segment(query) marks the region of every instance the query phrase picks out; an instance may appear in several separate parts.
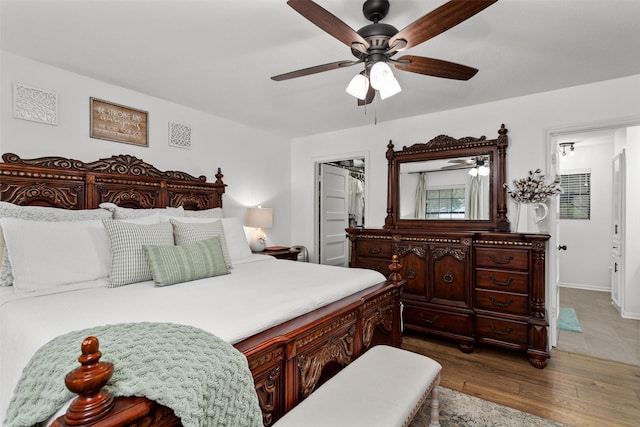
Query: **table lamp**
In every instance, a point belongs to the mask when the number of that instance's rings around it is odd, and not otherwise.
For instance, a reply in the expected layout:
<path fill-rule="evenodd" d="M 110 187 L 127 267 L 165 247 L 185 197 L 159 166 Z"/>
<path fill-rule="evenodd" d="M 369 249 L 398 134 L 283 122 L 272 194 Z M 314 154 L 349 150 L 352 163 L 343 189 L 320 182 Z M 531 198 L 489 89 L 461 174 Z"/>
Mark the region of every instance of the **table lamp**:
<path fill-rule="evenodd" d="M 250 247 L 253 252 L 261 252 L 265 250 L 267 236 L 263 229 L 272 227 L 272 208 L 264 208 L 260 206 L 248 209 L 246 226 L 256 228 L 254 235 L 251 239 L 250 243 Z"/>

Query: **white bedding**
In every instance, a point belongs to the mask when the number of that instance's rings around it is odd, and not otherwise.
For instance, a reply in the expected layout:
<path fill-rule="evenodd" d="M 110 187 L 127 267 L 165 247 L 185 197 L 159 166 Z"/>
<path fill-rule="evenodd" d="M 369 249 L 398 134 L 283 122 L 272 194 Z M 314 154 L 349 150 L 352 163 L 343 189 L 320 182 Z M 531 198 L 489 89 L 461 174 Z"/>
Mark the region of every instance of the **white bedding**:
<path fill-rule="evenodd" d="M 170 322 L 191 325 L 208 331 L 230 343 L 236 343 L 263 330 L 325 305 L 385 280 L 384 276 L 372 270 L 354 269 L 280 260 L 262 255 L 254 255 L 235 263 L 231 274 L 164 287 L 155 287 L 152 280 L 115 288 L 108 288 L 100 283 L 92 283 L 84 288 L 55 293 L 46 292 L 14 293 L 11 288 L 0 288 L 0 415 L 4 418 L 13 390 L 25 365 L 38 348 L 55 337 L 70 331 L 106 324 L 146 321 Z M 103 358 L 108 361 L 108 353 Z"/>

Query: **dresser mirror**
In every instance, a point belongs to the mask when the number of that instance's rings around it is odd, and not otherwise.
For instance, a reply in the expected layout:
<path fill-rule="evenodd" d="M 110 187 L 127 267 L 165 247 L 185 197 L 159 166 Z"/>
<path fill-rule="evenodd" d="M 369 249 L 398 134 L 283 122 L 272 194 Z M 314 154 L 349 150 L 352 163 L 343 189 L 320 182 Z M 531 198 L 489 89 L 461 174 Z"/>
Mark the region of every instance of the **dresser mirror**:
<path fill-rule="evenodd" d="M 503 125 L 498 132 L 497 139 L 487 140 L 485 136 L 456 139 L 445 135 L 440 135 L 425 143 L 420 143 L 395 151 L 393 144 L 389 143 L 387 153 L 389 171 L 388 184 L 387 216 L 385 220 L 385 228 L 423 228 L 449 230 L 509 231 L 506 202 L 505 175 L 506 148 L 508 144 L 507 130 Z"/>

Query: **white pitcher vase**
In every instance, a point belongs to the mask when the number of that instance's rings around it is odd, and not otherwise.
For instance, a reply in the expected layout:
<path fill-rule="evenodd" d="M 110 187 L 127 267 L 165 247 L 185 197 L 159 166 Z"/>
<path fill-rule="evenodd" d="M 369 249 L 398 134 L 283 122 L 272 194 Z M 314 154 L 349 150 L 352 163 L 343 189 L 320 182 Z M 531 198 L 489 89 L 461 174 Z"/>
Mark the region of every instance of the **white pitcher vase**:
<path fill-rule="evenodd" d="M 521 203 L 517 203 L 514 218 L 512 230 L 515 232 L 526 233 L 526 232 L 535 233 L 544 231 L 546 227 L 544 221 L 548 215 L 548 207 L 545 203 L 539 202 L 534 203 L 525 203 L 526 209 L 521 209 L 523 204 Z M 526 215 L 526 219 L 521 220 L 521 215 Z"/>

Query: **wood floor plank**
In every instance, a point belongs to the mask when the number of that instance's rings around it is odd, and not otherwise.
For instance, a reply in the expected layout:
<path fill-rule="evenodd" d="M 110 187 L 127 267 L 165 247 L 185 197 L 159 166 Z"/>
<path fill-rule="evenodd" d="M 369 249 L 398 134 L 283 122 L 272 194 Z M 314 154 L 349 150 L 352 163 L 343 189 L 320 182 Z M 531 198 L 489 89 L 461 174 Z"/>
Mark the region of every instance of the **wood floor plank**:
<path fill-rule="evenodd" d="M 623 364 L 558 350 L 551 350 L 551 357 L 546 368 L 541 370 L 531 367 L 525 354 L 501 349 L 481 346 L 469 354 L 461 353 L 454 342 L 413 334 L 403 337 L 403 348 L 431 357 L 443 366 L 441 385 L 459 391 L 572 426 L 640 426 L 640 366 Z"/>

